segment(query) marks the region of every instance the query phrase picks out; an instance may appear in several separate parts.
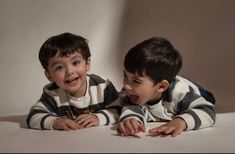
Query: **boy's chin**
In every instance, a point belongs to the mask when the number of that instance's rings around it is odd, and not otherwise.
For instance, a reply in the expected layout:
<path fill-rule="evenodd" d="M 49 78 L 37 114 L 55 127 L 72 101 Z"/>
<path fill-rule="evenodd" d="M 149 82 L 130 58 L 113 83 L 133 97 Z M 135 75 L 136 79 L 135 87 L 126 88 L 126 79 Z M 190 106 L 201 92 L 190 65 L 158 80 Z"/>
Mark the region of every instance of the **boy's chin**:
<path fill-rule="evenodd" d="M 143 106 L 143 104 L 137 102 L 133 102 L 131 101 L 132 104 L 138 106 Z"/>

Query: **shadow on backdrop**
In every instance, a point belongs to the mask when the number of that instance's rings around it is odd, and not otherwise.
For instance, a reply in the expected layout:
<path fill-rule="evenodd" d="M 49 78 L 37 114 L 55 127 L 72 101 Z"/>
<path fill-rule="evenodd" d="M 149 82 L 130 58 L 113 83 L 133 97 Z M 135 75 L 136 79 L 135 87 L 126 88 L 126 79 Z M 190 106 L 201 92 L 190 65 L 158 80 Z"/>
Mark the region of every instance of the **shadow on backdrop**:
<path fill-rule="evenodd" d="M 13 115 L 11 116 L 4 116 L 0 117 L 0 121 L 4 121 L 9 122 L 18 123 L 20 128 L 28 128 L 26 122 L 27 115 Z"/>

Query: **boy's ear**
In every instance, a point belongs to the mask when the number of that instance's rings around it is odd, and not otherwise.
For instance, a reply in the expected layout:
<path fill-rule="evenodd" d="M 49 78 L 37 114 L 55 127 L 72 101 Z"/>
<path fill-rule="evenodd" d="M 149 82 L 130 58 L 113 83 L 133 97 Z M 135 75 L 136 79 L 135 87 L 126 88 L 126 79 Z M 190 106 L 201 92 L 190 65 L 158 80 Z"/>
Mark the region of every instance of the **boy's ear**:
<path fill-rule="evenodd" d="M 87 62 L 87 71 L 91 70 L 90 69 L 91 64 L 91 60 L 92 59 L 88 58 L 86 64 Z"/>
<path fill-rule="evenodd" d="M 50 74 L 47 70 L 44 70 L 44 73 L 47 78 L 50 82 L 54 82 Z"/>
<path fill-rule="evenodd" d="M 169 82 L 166 80 L 162 80 L 159 84 L 159 88 L 160 92 L 163 92 L 167 90 L 169 86 Z"/>

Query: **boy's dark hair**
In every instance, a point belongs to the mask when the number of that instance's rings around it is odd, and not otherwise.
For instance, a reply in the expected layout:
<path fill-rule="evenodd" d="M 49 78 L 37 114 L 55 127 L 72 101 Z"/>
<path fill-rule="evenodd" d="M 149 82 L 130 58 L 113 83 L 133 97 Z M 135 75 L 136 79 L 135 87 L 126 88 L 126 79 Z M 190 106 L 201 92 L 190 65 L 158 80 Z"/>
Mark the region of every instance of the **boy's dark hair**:
<path fill-rule="evenodd" d="M 124 64 L 125 69 L 129 72 L 136 74 L 136 72 L 139 76 L 143 76 L 144 74 L 148 76 L 153 80 L 155 84 L 165 79 L 166 80 L 170 83 L 174 80 L 176 76 L 179 72 L 181 68 L 182 64 L 182 57 L 179 52 L 175 49 L 169 41 L 163 38 L 159 37 L 154 37 L 149 39 L 148 39 L 136 45 L 128 51 L 128 52 L 125 57 Z"/>
<path fill-rule="evenodd" d="M 60 57 L 67 56 L 76 52 L 80 53 L 86 61 L 87 61 L 90 56 L 91 56 L 88 44 L 88 42 L 85 38 L 81 37 L 81 36 L 66 32 L 67 33 L 64 33 L 57 35 L 51 37 L 44 42 L 39 51 L 39 55 L 38 56 L 42 66 L 43 66 L 43 68 L 47 70 L 49 59 L 49 58 L 53 57 L 59 52 Z"/>

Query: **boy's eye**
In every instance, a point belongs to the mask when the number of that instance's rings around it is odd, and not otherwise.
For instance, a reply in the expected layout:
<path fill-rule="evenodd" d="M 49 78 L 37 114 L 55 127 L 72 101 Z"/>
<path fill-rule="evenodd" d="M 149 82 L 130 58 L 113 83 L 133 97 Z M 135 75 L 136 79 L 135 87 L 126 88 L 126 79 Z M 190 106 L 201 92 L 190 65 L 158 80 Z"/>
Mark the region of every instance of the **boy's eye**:
<path fill-rule="evenodd" d="M 141 82 L 137 80 L 133 80 L 134 83 L 137 84 L 141 84 Z"/>
<path fill-rule="evenodd" d="M 77 65 L 81 63 L 81 61 L 79 60 L 75 60 L 74 62 L 73 60 L 73 65 Z"/>
<path fill-rule="evenodd" d="M 63 69 L 63 66 L 57 66 L 56 65 L 55 70 L 58 71 Z"/>

